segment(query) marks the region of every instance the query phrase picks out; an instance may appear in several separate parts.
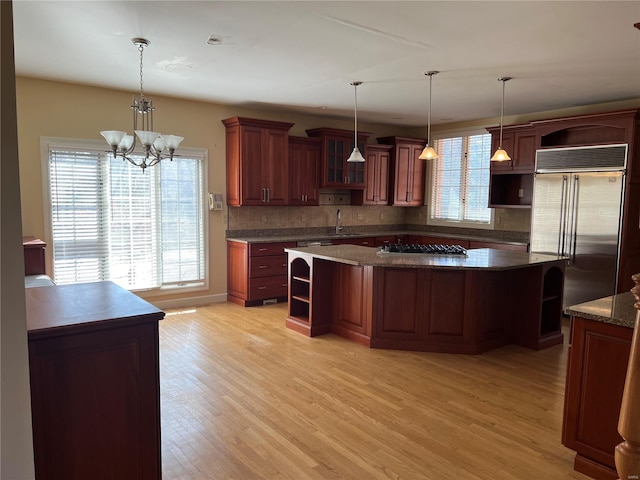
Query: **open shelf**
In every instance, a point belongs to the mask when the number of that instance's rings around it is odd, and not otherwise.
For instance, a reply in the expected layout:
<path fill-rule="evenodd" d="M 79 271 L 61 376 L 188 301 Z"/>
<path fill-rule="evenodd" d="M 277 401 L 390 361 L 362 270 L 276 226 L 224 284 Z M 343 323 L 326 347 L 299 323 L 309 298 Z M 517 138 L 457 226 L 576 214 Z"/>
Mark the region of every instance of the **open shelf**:
<path fill-rule="evenodd" d="M 491 174 L 489 200 L 489 207 L 496 208 L 531 208 L 533 193 L 533 173 L 500 173 L 500 174 Z"/>
<path fill-rule="evenodd" d="M 551 267 L 545 274 L 543 280 L 543 296 L 541 308 L 540 331 L 540 336 L 553 335 L 561 331 L 562 307 L 563 272 L 558 267 Z"/>

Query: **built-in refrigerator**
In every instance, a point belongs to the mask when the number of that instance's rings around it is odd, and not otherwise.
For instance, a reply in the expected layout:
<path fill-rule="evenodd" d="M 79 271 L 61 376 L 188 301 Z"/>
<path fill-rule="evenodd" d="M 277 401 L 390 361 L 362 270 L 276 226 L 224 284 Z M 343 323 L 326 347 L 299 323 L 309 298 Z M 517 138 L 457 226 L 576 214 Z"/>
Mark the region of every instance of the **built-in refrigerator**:
<path fill-rule="evenodd" d="M 623 207 L 627 145 L 609 145 L 607 146 L 549 149 L 537 150 L 532 209 L 531 238 L 530 252 L 566 256 L 567 260 L 564 285 L 563 309 L 576 304 L 616 294 L 619 257 L 619 244 Z"/>

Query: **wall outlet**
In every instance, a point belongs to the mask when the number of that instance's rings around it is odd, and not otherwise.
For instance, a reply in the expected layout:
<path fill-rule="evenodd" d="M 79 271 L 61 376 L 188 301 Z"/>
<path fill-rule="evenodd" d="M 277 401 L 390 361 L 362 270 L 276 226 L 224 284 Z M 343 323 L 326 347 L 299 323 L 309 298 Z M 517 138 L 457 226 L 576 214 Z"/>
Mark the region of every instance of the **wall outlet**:
<path fill-rule="evenodd" d="M 262 223 L 267 223 L 267 215 L 262 215 Z"/>
<path fill-rule="evenodd" d="M 382 211 L 380 214 L 380 218 L 381 220 L 384 219 L 384 214 Z"/>
<path fill-rule="evenodd" d="M 363 220 L 363 214 L 361 213 L 357 213 L 357 220 Z"/>
<path fill-rule="evenodd" d="M 521 187 L 519 190 L 518 188 L 518 196 L 519 198 L 523 198 L 524 196 L 524 191 Z"/>

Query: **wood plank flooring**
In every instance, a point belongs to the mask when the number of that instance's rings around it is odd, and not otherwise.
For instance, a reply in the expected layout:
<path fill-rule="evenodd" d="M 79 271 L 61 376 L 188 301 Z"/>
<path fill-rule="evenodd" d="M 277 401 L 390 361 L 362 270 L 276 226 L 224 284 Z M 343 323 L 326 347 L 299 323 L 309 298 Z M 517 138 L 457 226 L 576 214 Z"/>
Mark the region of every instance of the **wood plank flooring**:
<path fill-rule="evenodd" d="M 311 339 L 284 328 L 287 304 L 245 308 L 227 303 L 181 311 L 173 309 L 160 324 L 162 444 L 163 479 L 332 479 L 527 480 L 588 479 L 573 470 L 574 453 L 560 444 L 567 345 L 560 345 L 538 352 L 512 345 L 477 356 L 373 350 L 331 335 Z"/>

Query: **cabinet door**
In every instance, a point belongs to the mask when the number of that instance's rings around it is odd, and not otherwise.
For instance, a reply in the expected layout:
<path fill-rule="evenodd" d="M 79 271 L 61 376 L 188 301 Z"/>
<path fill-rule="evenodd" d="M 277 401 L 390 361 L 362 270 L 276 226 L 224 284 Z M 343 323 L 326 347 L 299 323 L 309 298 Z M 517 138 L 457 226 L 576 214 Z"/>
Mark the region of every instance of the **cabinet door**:
<path fill-rule="evenodd" d="M 264 187 L 265 189 L 263 169 L 266 162 L 262 160 L 263 156 L 263 129 L 258 127 L 247 126 L 241 128 L 241 160 L 242 164 L 241 171 L 241 201 L 243 205 L 264 205 Z"/>
<path fill-rule="evenodd" d="M 408 205 L 415 206 L 420 206 L 424 204 L 425 185 L 426 167 L 426 161 L 422 160 L 418 158 L 422 151 L 422 146 L 413 145 L 411 155 L 411 167 L 409 172 L 410 176 L 408 182 L 411 186 L 410 191 L 410 198 L 408 198 Z"/>
<path fill-rule="evenodd" d="M 271 205 L 286 205 L 288 202 L 288 186 L 289 182 L 288 171 L 288 133 L 281 130 L 275 130 L 265 129 L 263 133 L 264 149 L 265 155 L 262 169 L 263 187 L 267 189 L 265 203 Z"/>
<path fill-rule="evenodd" d="M 366 179 L 362 205 L 388 204 L 388 192 L 389 162 L 390 156 L 388 151 L 380 151 L 371 149 L 367 152 L 366 159 L 367 164 L 366 173 Z"/>
<path fill-rule="evenodd" d="M 345 183 L 345 179 L 344 164 L 346 160 L 347 142 L 343 139 L 334 137 L 330 137 L 325 140 L 325 148 L 324 169 L 323 187 L 343 187 Z"/>
<path fill-rule="evenodd" d="M 365 178 L 367 167 L 367 162 L 356 162 L 348 163 L 346 160 L 350 155 L 354 147 L 354 142 L 350 140 L 348 150 L 343 159 L 346 172 L 346 183 L 349 188 L 364 188 L 365 184 Z M 363 155 L 366 155 L 365 144 L 359 141 L 358 144 L 358 148 Z"/>
<path fill-rule="evenodd" d="M 410 188 L 409 181 L 409 176 L 410 166 L 412 162 L 412 149 L 411 145 L 397 145 L 395 152 L 395 169 L 394 192 L 393 205 L 407 205 Z"/>
<path fill-rule="evenodd" d="M 290 142 L 289 149 L 290 180 L 289 189 L 289 205 L 319 205 L 318 172 L 318 164 L 320 153 L 319 143 Z"/>
<path fill-rule="evenodd" d="M 514 149 L 512 157 L 512 170 L 523 173 L 534 173 L 536 142 L 536 137 L 535 132 L 516 132 L 515 135 Z"/>

